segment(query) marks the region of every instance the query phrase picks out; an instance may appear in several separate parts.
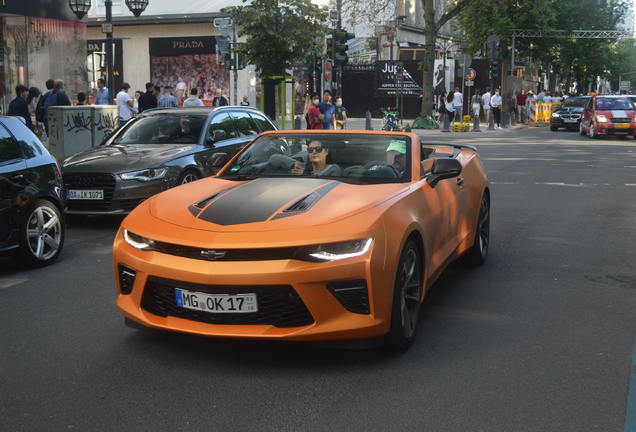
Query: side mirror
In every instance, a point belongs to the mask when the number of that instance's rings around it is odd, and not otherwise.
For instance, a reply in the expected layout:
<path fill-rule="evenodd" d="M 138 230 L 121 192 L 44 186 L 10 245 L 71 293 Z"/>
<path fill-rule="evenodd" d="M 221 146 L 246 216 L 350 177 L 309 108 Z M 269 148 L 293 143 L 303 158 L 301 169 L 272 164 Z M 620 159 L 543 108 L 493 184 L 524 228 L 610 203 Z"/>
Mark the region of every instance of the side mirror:
<path fill-rule="evenodd" d="M 208 140 L 208 144 L 213 144 L 226 138 L 226 134 L 225 131 L 221 130 L 214 130 L 211 137 Z"/>
<path fill-rule="evenodd" d="M 105 133 L 101 142 L 100 145 L 104 145 L 108 140 L 112 134 L 113 133 Z"/>
<path fill-rule="evenodd" d="M 219 172 L 221 168 L 227 164 L 228 160 L 228 154 L 219 152 L 214 154 L 210 156 L 206 164 L 209 171 L 215 175 Z"/>
<path fill-rule="evenodd" d="M 459 176 L 461 173 L 463 168 L 461 164 L 457 159 L 451 158 L 445 158 L 441 159 L 435 159 L 431 170 L 431 174 L 428 178 L 427 181 L 431 187 L 435 187 L 440 180 L 452 178 Z"/>

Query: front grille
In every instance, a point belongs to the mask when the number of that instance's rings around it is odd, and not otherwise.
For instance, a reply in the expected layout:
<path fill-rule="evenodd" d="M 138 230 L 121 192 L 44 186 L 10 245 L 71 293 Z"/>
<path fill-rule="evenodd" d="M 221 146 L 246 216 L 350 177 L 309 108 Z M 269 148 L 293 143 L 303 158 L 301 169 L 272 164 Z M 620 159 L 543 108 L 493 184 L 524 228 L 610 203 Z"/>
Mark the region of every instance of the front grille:
<path fill-rule="evenodd" d="M 581 115 L 579 114 L 561 114 L 561 118 L 566 119 L 580 119 Z"/>
<path fill-rule="evenodd" d="M 290 285 L 244 285 L 240 286 L 226 285 L 203 285 L 165 279 L 151 276 L 146 283 L 142 300 L 142 308 L 150 313 L 162 317 L 170 316 L 209 324 L 230 325 L 272 325 L 279 328 L 287 328 L 307 326 L 314 323 L 314 319 L 300 297 Z M 227 294 L 256 293 L 258 303 L 258 312 L 251 313 L 225 314 L 219 314 L 182 308 L 177 306 L 174 292 L 176 288 L 214 294 Z"/>
<path fill-rule="evenodd" d="M 63 174 L 64 186 L 66 190 L 103 190 L 104 196 L 104 200 L 67 200 L 66 202 L 68 211 L 107 211 L 111 206 L 116 183 L 114 176 L 110 174 L 76 173 Z"/>
<path fill-rule="evenodd" d="M 185 246 L 156 241 L 155 244 L 155 250 L 162 253 L 193 259 L 205 260 L 228 261 L 253 261 L 274 260 L 293 259 L 297 249 L 296 247 L 282 248 L 254 249 L 221 250 L 215 251 L 194 247 Z M 224 255 L 216 254 L 210 252 L 224 252 Z"/>
<path fill-rule="evenodd" d="M 611 118 L 611 122 L 614 123 L 630 123 L 631 121 L 631 119 L 629 118 L 622 118 L 614 117 L 616 118 Z"/>

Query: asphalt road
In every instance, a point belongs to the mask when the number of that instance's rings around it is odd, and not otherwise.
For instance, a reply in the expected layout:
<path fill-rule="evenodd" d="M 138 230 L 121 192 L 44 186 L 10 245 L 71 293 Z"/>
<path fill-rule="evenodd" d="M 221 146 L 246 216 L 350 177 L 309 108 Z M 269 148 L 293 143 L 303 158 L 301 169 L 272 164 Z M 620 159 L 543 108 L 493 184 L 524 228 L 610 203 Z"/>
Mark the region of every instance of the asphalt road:
<path fill-rule="evenodd" d="M 491 248 L 487 263 L 479 269 L 449 268 L 426 296 L 415 344 L 408 352 L 397 355 L 379 350 L 332 350 L 301 344 L 221 340 L 127 329 L 116 309 L 110 246 L 121 218 L 90 218 L 69 226 L 64 253 L 54 266 L 38 270 L 24 270 L 0 257 L 0 431 L 362 431 L 624 431 L 636 325 L 636 139 L 592 140 L 571 132 L 552 133 L 546 127 L 478 133 L 420 132 L 424 140 L 466 142 L 477 146 L 492 184 Z"/>

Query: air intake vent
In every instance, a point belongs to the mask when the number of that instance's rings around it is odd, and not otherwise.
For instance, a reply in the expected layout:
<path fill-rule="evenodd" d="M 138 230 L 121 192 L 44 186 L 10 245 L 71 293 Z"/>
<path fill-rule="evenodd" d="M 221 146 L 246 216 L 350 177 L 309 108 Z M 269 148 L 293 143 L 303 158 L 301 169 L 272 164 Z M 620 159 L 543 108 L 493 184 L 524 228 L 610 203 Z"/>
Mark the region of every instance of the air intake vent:
<path fill-rule="evenodd" d="M 331 292 L 348 311 L 359 314 L 370 314 L 370 309 L 369 305 L 367 284 L 366 280 L 361 279 L 359 280 L 355 280 L 327 283 L 326 286 Z"/>
<path fill-rule="evenodd" d="M 134 283 L 136 276 L 136 270 L 121 264 L 118 264 L 118 274 L 121 293 L 124 295 L 129 295 L 132 291 Z"/>
<path fill-rule="evenodd" d="M 199 202 L 194 205 L 195 207 L 201 209 L 205 208 L 208 204 L 219 196 L 219 193 L 217 193 Z"/>
<path fill-rule="evenodd" d="M 310 208 L 319 197 L 320 197 L 318 193 L 312 192 L 294 203 L 284 210 L 284 212 L 300 212 L 305 211 Z"/>

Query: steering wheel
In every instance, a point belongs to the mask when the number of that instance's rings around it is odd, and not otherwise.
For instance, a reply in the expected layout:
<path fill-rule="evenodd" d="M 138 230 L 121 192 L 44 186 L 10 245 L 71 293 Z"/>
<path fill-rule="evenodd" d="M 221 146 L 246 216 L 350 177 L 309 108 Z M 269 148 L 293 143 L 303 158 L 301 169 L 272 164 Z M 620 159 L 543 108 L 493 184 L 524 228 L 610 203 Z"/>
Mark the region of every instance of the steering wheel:
<path fill-rule="evenodd" d="M 381 161 L 372 161 L 363 166 L 365 170 L 364 175 L 375 177 L 396 178 L 401 178 L 400 174 L 394 166 L 385 162 Z"/>

